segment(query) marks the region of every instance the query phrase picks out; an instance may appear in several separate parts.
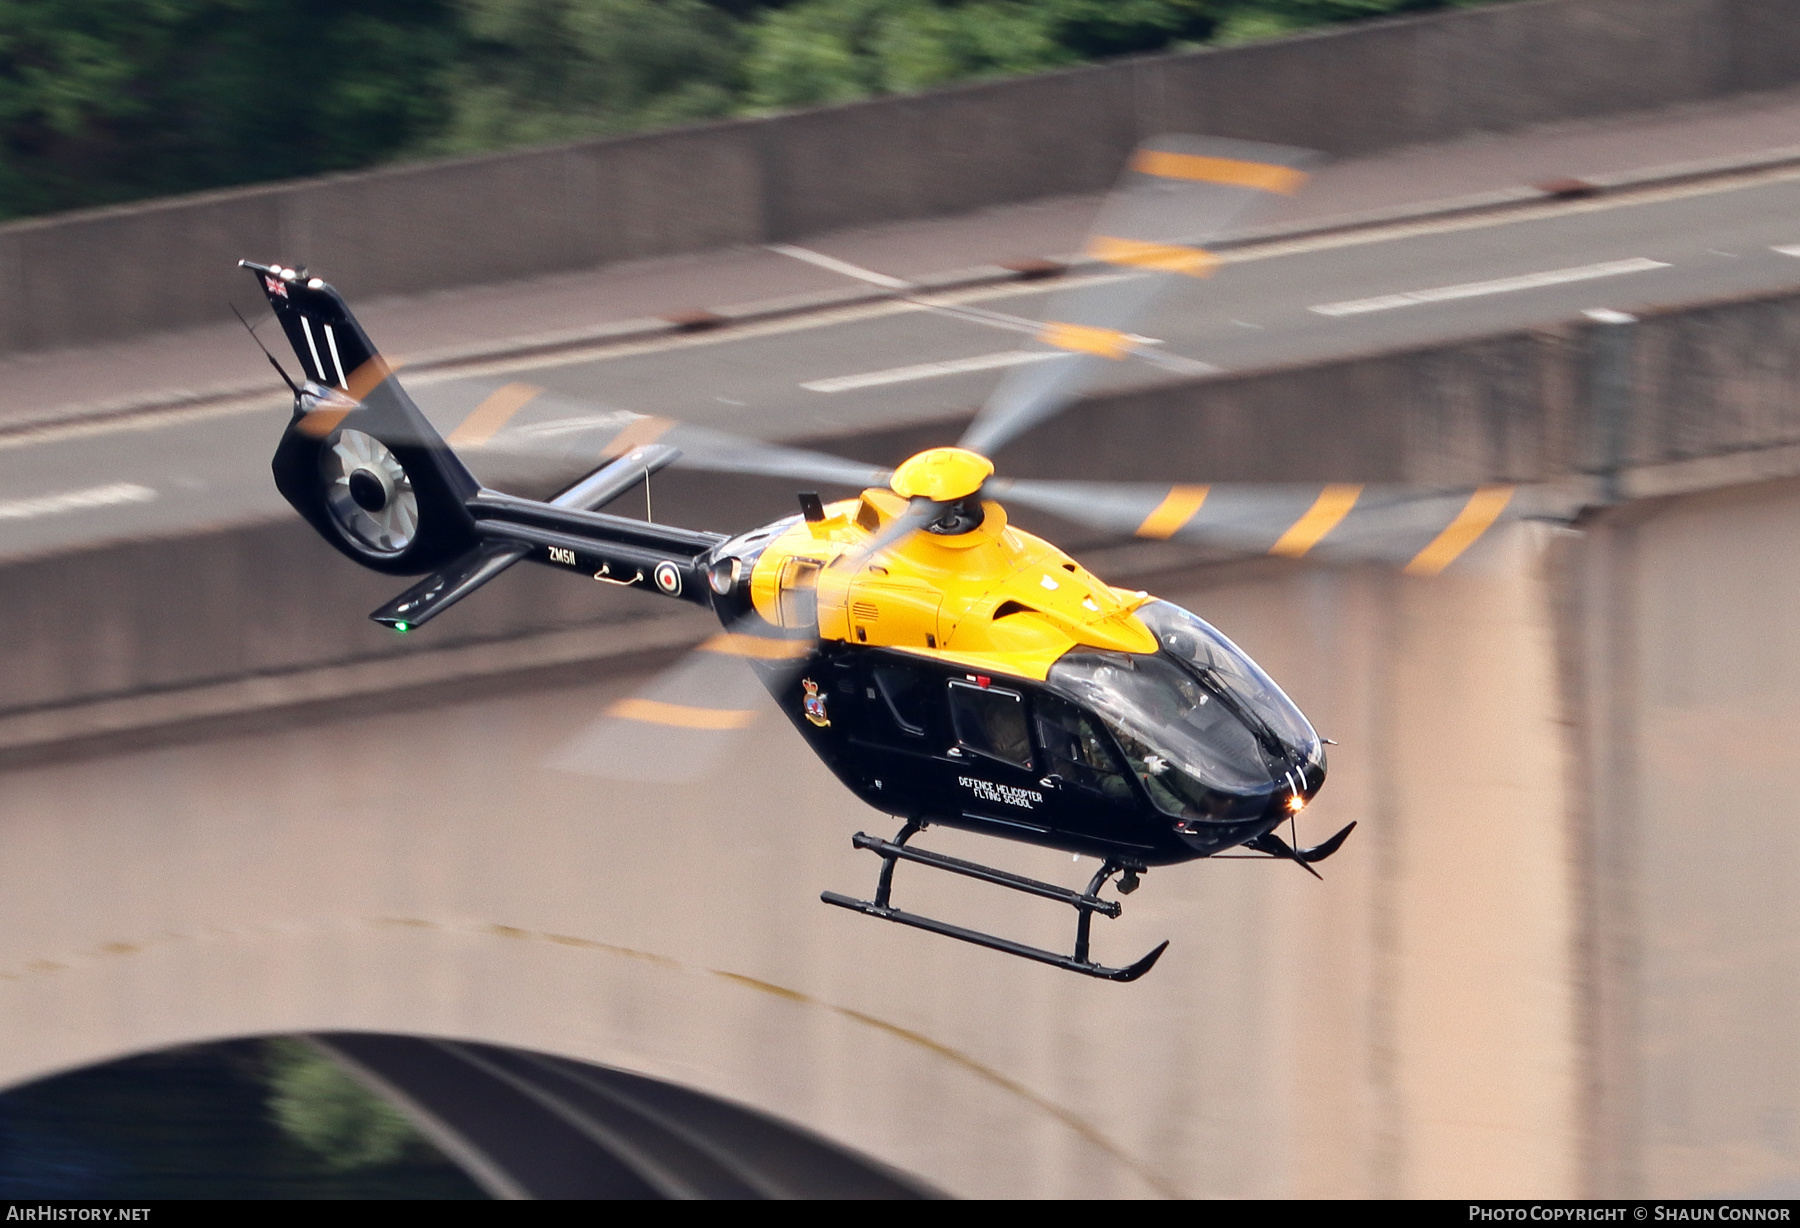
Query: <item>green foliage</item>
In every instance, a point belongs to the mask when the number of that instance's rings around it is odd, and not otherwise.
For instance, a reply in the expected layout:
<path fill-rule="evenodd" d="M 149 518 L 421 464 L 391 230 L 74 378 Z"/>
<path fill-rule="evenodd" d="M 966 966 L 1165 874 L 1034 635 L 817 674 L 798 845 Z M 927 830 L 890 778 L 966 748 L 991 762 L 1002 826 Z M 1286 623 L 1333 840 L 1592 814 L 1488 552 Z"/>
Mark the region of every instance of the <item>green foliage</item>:
<path fill-rule="evenodd" d="M 1227 5 L 1229 12 L 1220 24 L 1215 36 L 1220 43 L 1234 43 L 1276 36 L 1319 25 L 1420 12 L 1449 7 L 1464 7 L 1493 0 L 1237 0 Z"/>
<path fill-rule="evenodd" d="M 347 1172 L 393 1163 L 423 1143 L 413 1126 L 399 1111 L 354 1081 L 326 1056 L 300 1040 L 281 1038 L 264 1042 L 268 1069 L 270 1114 L 282 1131 L 334 1171 Z"/>
<path fill-rule="evenodd" d="M 745 64 L 749 105 L 760 108 L 806 105 L 922 88 L 952 80 L 1030 71 L 1071 62 L 1078 57 L 1055 43 L 1039 6 L 1012 0 L 975 0 L 957 5 L 931 0 L 806 0 L 767 14 L 750 30 L 751 49 Z"/>
<path fill-rule="evenodd" d="M 916 90 L 951 81 L 1020 73 L 1205 41 L 1242 41 L 1325 23 L 1482 2 L 1474 0 L 0 0 L 0 218 L 191 190 L 357 168 L 390 160 L 619 133 L 738 113 Z"/>
<path fill-rule="evenodd" d="M 1231 0 L 1051 0 L 1041 6 L 1055 41 L 1079 58 L 1086 59 L 1159 50 L 1176 43 L 1204 41 L 1212 36 L 1222 13 L 1232 8 Z"/>
<path fill-rule="evenodd" d="M 436 0 L 65 0 L 10 0 L 0 5 L 0 217 L 191 189 L 358 167 L 392 156 L 443 123 L 447 113 L 441 68 L 453 46 L 451 12 Z"/>
<path fill-rule="evenodd" d="M 421 152 L 457 152 L 629 131 L 728 114 L 736 102 L 743 51 L 738 25 L 723 11 L 700 0 L 456 0 L 463 43 L 450 73 L 455 104 L 449 123 L 421 147 Z"/>

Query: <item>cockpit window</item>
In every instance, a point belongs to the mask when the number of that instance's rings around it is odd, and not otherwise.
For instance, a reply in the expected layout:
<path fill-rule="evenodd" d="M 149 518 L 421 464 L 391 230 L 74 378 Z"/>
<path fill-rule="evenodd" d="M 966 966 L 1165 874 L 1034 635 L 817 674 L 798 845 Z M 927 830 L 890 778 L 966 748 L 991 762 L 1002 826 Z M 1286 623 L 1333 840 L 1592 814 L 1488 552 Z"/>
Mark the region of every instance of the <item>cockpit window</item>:
<path fill-rule="evenodd" d="M 949 682 L 949 698 L 958 742 L 962 747 L 1005 763 L 1029 770 L 1032 765 L 1031 745 L 1021 695 L 1013 691 L 956 680 Z"/>
<path fill-rule="evenodd" d="M 1238 793 L 1270 791 L 1271 779 L 1267 757 L 1252 730 L 1209 690 L 1164 656 L 1115 653 L 1068 653 L 1050 670 L 1050 681 L 1101 715 L 1113 728 L 1138 774 L 1149 784 L 1174 767 L 1210 787 Z"/>
<path fill-rule="evenodd" d="M 1139 609 L 1139 618 L 1156 633 L 1162 649 L 1154 654 L 1072 651 L 1052 666 L 1047 679 L 1053 687 L 1098 715 L 1112 731 L 1129 764 L 1157 805 L 1171 815 L 1219 820 L 1245 818 L 1259 814 L 1294 769 L 1321 756 L 1317 737 L 1302 715 L 1264 672 L 1208 624 L 1179 607 L 1157 601 Z"/>
<path fill-rule="evenodd" d="M 1049 758 L 1049 770 L 1077 786 L 1117 801 L 1129 801 L 1133 795 L 1123 770 L 1103 733 L 1089 717 L 1073 705 L 1049 695 L 1039 695 L 1035 703 L 1040 741 Z"/>
<path fill-rule="evenodd" d="M 1306 753 L 1317 749 L 1317 735 L 1305 718 L 1272 679 L 1230 640 L 1196 615 L 1169 602 L 1157 601 L 1143 606 L 1135 613 L 1157 636 L 1164 652 L 1197 671 L 1205 681 L 1224 689 L 1286 745 Z"/>

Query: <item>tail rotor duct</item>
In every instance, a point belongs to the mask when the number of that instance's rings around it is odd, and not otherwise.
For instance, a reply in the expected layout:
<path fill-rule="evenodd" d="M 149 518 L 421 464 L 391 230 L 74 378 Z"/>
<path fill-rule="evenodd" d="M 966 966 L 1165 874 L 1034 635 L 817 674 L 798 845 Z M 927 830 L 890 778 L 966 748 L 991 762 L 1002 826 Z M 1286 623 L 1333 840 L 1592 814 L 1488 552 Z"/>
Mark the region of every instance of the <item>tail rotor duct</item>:
<path fill-rule="evenodd" d="M 320 453 L 320 468 L 326 494 L 325 501 L 335 527 L 357 548 L 380 557 L 398 557 L 411 545 L 419 524 L 419 503 L 412 481 L 397 456 L 374 436 L 351 428 L 335 432 Z"/>

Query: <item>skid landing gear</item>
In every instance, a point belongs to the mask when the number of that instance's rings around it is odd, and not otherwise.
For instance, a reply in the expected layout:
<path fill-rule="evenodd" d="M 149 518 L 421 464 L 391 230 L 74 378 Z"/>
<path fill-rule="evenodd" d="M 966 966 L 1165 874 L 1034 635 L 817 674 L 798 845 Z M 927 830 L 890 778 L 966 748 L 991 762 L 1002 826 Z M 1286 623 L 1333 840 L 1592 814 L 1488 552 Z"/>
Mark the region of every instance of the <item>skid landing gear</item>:
<path fill-rule="evenodd" d="M 1168 945 L 1166 940 L 1130 966 L 1116 968 L 1098 964 L 1089 958 L 1091 918 L 1096 912 L 1113 919 L 1123 912 L 1119 902 L 1099 899 L 1098 893 L 1113 875 L 1124 872 L 1119 887 L 1123 893 L 1135 890 L 1142 868 L 1106 860 L 1082 893 L 969 861 L 906 846 L 908 840 L 927 825 L 909 821 L 891 842 L 859 832 L 853 838 L 854 848 L 871 850 L 883 859 L 874 901 L 859 900 L 829 891 L 820 894 L 823 902 L 1089 976 L 1120 982 L 1134 981 L 1150 971 Z M 889 904 L 895 866 L 902 859 L 1036 896 L 1059 901 L 1078 910 L 1077 931 L 1073 955 L 1064 955 L 894 908 Z"/>

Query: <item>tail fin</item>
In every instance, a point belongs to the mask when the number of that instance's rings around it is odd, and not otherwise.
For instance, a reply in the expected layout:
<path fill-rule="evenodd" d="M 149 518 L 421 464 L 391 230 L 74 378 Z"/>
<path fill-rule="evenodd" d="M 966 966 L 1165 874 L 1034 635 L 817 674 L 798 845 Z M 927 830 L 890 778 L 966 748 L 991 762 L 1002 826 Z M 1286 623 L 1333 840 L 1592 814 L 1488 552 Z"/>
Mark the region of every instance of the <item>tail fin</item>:
<path fill-rule="evenodd" d="M 251 270 L 259 279 L 262 290 L 300 362 L 306 379 L 323 387 L 349 392 L 352 374 L 368 379 L 367 364 L 379 358 L 378 352 L 335 290 L 318 278 L 306 276 L 304 270 L 259 265 L 249 261 L 239 261 L 240 266 Z"/>
<path fill-rule="evenodd" d="M 473 519 L 465 504 L 481 487 L 415 405 L 339 295 L 330 285 L 299 270 L 239 261 L 255 275 L 307 378 L 295 398 L 294 415 L 272 461 L 277 487 L 288 501 L 334 546 L 362 565 L 393 574 L 422 574 L 469 550 L 476 542 Z"/>

